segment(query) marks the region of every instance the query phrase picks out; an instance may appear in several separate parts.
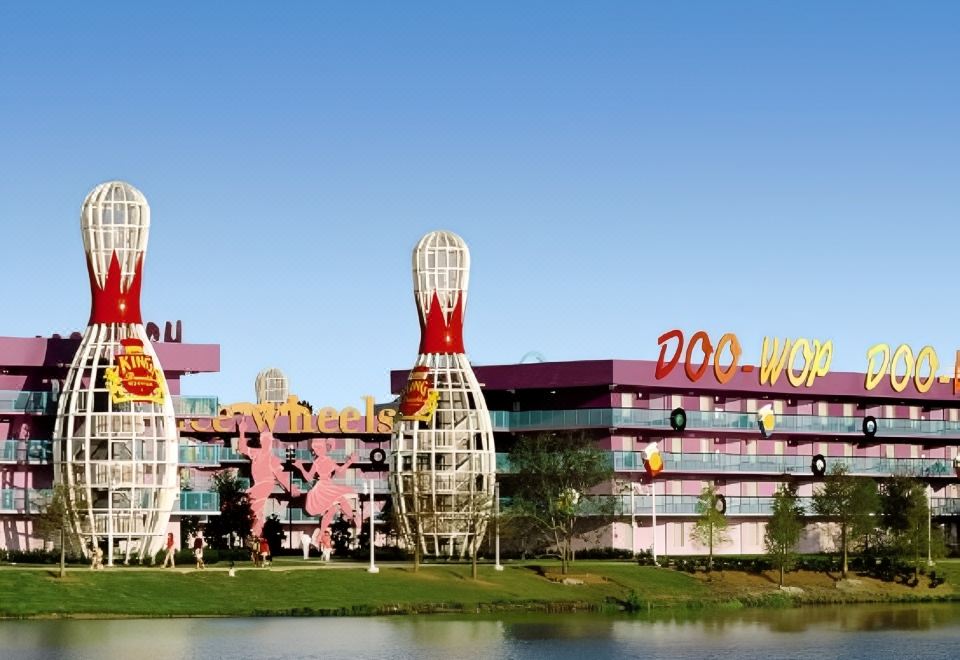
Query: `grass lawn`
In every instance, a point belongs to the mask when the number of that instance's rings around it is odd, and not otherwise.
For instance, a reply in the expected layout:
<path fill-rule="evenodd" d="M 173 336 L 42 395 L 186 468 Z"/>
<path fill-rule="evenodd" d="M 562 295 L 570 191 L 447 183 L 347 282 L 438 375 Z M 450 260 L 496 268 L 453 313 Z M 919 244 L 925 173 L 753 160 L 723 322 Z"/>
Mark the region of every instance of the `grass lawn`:
<path fill-rule="evenodd" d="M 410 565 L 380 565 L 380 574 L 367 574 L 365 564 L 323 566 L 284 557 L 268 569 L 238 568 L 234 578 L 220 565 L 209 570 L 117 568 L 94 572 L 86 568 L 70 568 L 65 579 L 58 579 L 56 567 L 0 566 L 0 617 L 87 616 L 221 616 L 343 614 L 522 608 L 555 609 L 616 607 L 628 599 L 640 607 L 700 606 L 722 604 L 775 605 L 955 598 L 954 585 L 960 584 L 960 561 L 940 561 L 936 568 L 948 576 L 947 584 L 931 589 L 924 585 L 915 588 L 859 577 L 841 590 L 834 575 L 802 572 L 787 573 L 786 584 L 805 590 L 796 601 L 779 590 L 775 575 L 728 571 L 707 576 L 613 561 L 576 561 L 571 567 L 569 577 L 583 580 L 583 584 L 567 585 L 548 579 L 560 572 L 557 561 L 510 563 L 499 573 L 489 565 L 480 565 L 480 580 L 471 580 L 469 564 L 428 564 L 415 574 Z"/>
<path fill-rule="evenodd" d="M 56 577 L 56 568 L 0 567 L 0 616 L 87 615 L 167 616 L 338 613 L 369 613 L 426 609 L 473 609 L 486 605 L 505 606 L 584 604 L 598 607 L 624 599 L 632 589 L 645 598 L 659 599 L 667 592 L 673 602 L 701 596 L 706 592 L 696 579 L 681 573 L 607 562 L 576 562 L 574 573 L 588 572 L 605 577 L 603 582 L 566 586 L 544 578 L 533 564 L 510 565 L 501 573 L 482 565 L 479 580 L 471 580 L 469 565 L 430 565 L 414 573 L 411 566 L 381 568 L 379 575 L 366 573 L 365 566 L 284 570 L 284 561 L 271 569 L 239 569 L 232 579 L 225 570 L 109 569 L 95 572 L 82 568 L 71 569 L 63 580 Z"/>

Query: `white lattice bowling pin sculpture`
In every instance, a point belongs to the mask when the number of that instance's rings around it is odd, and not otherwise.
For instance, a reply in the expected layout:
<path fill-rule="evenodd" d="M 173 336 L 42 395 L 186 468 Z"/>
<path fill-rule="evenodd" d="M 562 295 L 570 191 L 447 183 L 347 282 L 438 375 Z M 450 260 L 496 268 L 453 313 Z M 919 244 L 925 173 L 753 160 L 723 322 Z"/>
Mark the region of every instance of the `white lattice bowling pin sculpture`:
<path fill-rule="evenodd" d="M 425 554 L 459 556 L 474 552 L 474 544 L 482 539 L 492 506 L 495 474 L 494 435 L 484 397 L 463 348 L 463 322 L 469 275 L 469 252 L 463 240 L 453 233 L 440 231 L 427 234 L 419 241 L 413 253 L 414 292 L 420 318 L 421 336 L 418 358 L 404 390 L 392 440 L 391 487 L 404 535 L 409 540 L 418 539 Z"/>
<path fill-rule="evenodd" d="M 54 436 L 55 482 L 66 486 L 71 503 L 72 540 L 88 555 L 93 544 L 106 542 L 108 563 L 113 564 L 115 547 L 126 560 L 152 557 L 161 547 L 178 489 L 178 442 L 173 405 L 160 364 L 143 326 L 140 308 L 140 293 L 151 211 L 143 195 L 127 183 L 114 181 L 98 185 L 84 200 L 81 215 L 81 228 L 92 295 L 90 320 L 72 362 L 59 401 Z"/>

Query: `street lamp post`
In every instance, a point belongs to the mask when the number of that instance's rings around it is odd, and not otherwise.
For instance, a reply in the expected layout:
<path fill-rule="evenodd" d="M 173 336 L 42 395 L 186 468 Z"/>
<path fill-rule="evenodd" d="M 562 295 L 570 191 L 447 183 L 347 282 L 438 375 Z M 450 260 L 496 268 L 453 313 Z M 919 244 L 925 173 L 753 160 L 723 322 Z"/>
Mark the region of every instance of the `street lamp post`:
<path fill-rule="evenodd" d="M 652 515 L 652 553 L 654 565 L 659 567 L 657 555 L 657 542 L 656 538 L 657 534 L 656 507 L 656 495 L 655 480 L 651 476 L 650 483 Z"/>
<path fill-rule="evenodd" d="M 292 494 L 293 480 L 293 462 L 296 456 L 296 447 L 289 445 L 286 449 L 286 460 L 289 472 L 289 480 L 288 519 L 288 544 L 291 549 L 293 546 L 292 517 L 293 492 Z"/>
<path fill-rule="evenodd" d="M 494 568 L 496 571 L 500 571 L 504 570 L 503 567 L 500 563 L 500 546 L 499 523 L 500 512 L 499 507 L 499 482 L 495 482 L 494 489 L 494 511 L 495 533 L 495 563 Z"/>
<path fill-rule="evenodd" d="M 928 484 L 927 488 L 928 494 L 927 498 L 928 504 L 928 531 L 927 548 L 928 552 L 927 563 L 928 567 L 933 566 L 931 546 L 932 534 L 932 489 Z"/>
<path fill-rule="evenodd" d="M 368 573 L 379 573 L 379 568 L 375 566 L 374 559 L 375 534 L 374 523 L 374 490 L 371 481 L 365 480 L 365 490 L 369 495 L 370 512 L 369 513 L 369 535 L 370 557 L 370 564 L 367 570 Z"/>

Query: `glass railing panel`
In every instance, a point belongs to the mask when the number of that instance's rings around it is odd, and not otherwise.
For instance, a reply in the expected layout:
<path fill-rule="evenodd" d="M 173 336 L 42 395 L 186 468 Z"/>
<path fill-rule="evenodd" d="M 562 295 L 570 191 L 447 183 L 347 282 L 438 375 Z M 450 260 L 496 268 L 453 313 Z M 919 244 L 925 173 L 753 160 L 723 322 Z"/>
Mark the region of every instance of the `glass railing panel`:
<path fill-rule="evenodd" d="M 218 396 L 199 396 L 173 395 L 172 399 L 175 415 L 185 417 L 214 417 L 218 415 L 220 409 Z"/>
<path fill-rule="evenodd" d="M 0 441 L 0 462 L 16 462 L 18 458 L 18 446 L 21 441 L 14 439 L 9 439 Z"/>
<path fill-rule="evenodd" d="M 181 444 L 179 447 L 179 463 L 182 465 L 220 465 L 220 454 L 222 447 L 214 444 L 196 445 L 189 445 Z"/>
<path fill-rule="evenodd" d="M 187 511 L 212 512 L 219 511 L 219 494 L 215 492 L 201 491 L 181 491 L 179 501 L 179 512 Z"/>
<path fill-rule="evenodd" d="M 220 463 L 229 462 L 249 462 L 249 459 L 244 455 L 227 445 L 222 445 L 220 452 Z"/>
<path fill-rule="evenodd" d="M 27 462 L 44 464 L 52 462 L 53 458 L 52 440 L 46 439 L 30 439 L 26 441 L 26 456 Z"/>
<path fill-rule="evenodd" d="M 573 428 L 591 426 L 615 426 L 657 428 L 669 428 L 669 411 L 663 410 L 606 408 L 600 409 L 587 409 L 514 412 L 502 411 L 493 412 L 495 426 L 501 430 L 507 429 L 517 431 L 538 428 Z M 810 433 L 853 434 L 861 433 L 863 417 L 839 417 L 807 415 L 777 415 L 777 427 L 780 431 Z M 960 422 L 932 420 L 878 419 L 878 435 L 924 436 L 949 434 L 960 435 Z M 755 414 L 723 411 L 687 411 L 688 427 L 696 429 L 743 430 L 757 429 Z"/>

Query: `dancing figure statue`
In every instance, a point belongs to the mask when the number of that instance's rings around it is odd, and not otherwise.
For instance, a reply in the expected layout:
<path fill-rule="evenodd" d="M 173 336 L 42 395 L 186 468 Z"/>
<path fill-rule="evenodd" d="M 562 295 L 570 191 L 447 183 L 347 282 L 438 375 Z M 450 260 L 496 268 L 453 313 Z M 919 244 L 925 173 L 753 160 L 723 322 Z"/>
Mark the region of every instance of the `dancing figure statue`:
<path fill-rule="evenodd" d="M 238 452 L 250 458 L 252 483 L 247 491 L 254 517 L 252 532 L 255 536 L 260 536 L 266 517 L 264 512 L 266 503 L 273 491 L 275 483 L 278 483 L 294 497 L 298 497 L 302 493 L 296 485 L 289 488 L 281 459 L 273 453 L 274 439 L 272 433 L 265 431 L 260 433 L 260 448 L 249 446 L 245 433 L 245 425 L 242 419 L 237 422 L 239 434 Z"/>
<path fill-rule="evenodd" d="M 355 452 L 343 464 L 339 464 L 326 453 L 333 450 L 335 443 L 318 438 L 312 440 L 311 447 L 315 458 L 308 470 L 301 460 L 294 461 L 293 465 L 301 474 L 306 482 L 317 480 L 306 495 L 305 510 L 310 516 L 321 516 L 320 526 L 314 533 L 314 543 L 319 546 L 324 533 L 332 522 L 338 505 L 343 514 L 353 519 L 355 528 L 359 530 L 362 523 L 359 511 L 354 510 L 352 499 L 356 497 L 356 492 L 347 486 L 334 483 L 335 478 L 344 474 L 349 467 L 359 459 Z"/>

